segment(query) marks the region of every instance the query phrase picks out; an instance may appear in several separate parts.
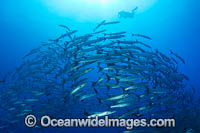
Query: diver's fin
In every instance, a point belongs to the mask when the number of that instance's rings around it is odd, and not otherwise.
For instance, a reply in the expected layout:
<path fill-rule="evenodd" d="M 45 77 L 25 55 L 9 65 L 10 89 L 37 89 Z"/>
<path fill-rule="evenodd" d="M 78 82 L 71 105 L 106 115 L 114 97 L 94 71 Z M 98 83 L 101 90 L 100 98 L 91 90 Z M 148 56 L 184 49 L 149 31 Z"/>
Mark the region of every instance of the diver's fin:
<path fill-rule="evenodd" d="M 139 8 L 136 6 L 132 11 L 132 13 L 136 13 L 134 12 Z"/>

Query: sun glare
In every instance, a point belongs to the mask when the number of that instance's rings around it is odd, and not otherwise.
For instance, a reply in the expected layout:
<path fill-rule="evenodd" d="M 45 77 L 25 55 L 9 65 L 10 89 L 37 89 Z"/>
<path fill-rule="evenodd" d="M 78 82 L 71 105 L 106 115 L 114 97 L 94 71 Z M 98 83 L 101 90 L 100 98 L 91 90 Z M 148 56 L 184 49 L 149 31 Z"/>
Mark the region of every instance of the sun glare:
<path fill-rule="evenodd" d="M 112 4 L 113 4 L 119 0 L 113 0 L 115 1 L 111 0 L 79 0 L 82 1 L 84 3 L 88 5 L 99 6 L 108 6 Z"/>
<path fill-rule="evenodd" d="M 108 0 L 100 0 L 100 3 L 103 5 L 107 5 L 109 3 Z"/>
<path fill-rule="evenodd" d="M 120 11 L 130 11 L 136 7 L 138 7 L 137 13 L 139 13 L 143 12 L 152 6 L 158 0 L 40 0 L 42 1 L 47 5 L 49 9 L 59 14 L 59 15 L 66 16 L 71 18 L 80 19 L 89 19 L 87 20 L 96 19 L 108 19 L 113 17 L 117 17 L 117 13 Z"/>

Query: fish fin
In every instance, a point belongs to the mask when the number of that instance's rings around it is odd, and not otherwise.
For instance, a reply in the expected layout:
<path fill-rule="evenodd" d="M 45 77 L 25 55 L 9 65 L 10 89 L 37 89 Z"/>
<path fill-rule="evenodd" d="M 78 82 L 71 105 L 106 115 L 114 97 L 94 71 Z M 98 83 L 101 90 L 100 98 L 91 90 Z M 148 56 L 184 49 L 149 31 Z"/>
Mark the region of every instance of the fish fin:
<path fill-rule="evenodd" d="M 98 92 L 96 88 L 94 88 L 95 93 L 97 94 Z"/>
<path fill-rule="evenodd" d="M 97 98 L 97 99 L 100 105 L 102 102 L 104 101 L 99 98 Z"/>

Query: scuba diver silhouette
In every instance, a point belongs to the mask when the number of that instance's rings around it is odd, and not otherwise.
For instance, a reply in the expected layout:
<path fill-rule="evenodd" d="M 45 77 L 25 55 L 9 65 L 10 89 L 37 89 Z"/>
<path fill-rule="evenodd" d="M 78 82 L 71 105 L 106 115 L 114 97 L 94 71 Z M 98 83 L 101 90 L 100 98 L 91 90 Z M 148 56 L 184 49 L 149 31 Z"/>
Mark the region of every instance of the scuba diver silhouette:
<path fill-rule="evenodd" d="M 122 11 L 121 10 L 118 14 L 118 17 L 121 18 L 133 18 L 135 14 L 135 11 L 139 8 L 137 7 L 135 8 L 130 12 Z"/>

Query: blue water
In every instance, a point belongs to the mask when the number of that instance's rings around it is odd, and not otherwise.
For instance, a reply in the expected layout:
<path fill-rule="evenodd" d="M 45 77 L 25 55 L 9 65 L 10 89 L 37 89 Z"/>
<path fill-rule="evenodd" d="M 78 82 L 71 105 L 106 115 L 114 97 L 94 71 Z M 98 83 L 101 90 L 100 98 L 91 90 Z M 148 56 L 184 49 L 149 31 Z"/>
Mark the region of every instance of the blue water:
<path fill-rule="evenodd" d="M 200 93 L 199 91 L 200 85 L 199 81 L 200 77 L 199 67 L 200 69 L 200 51 L 200 12 L 199 10 L 200 0 L 167 0 L 157 1 L 146 9 L 137 13 L 134 18 L 128 19 L 117 19 L 117 12 L 112 15 L 112 14 L 108 12 L 109 15 L 100 14 L 99 8 L 97 14 L 91 16 L 90 12 L 96 11 L 94 6 L 91 10 L 87 9 L 89 16 L 78 18 L 77 12 L 66 10 L 69 11 L 65 14 L 59 13 L 61 12 L 48 5 L 48 1 L 30 0 L 0 0 L 0 62 L 1 60 L 0 69 L 0 77 L 9 71 L 13 71 L 21 62 L 24 55 L 30 50 L 40 45 L 41 41 L 47 41 L 48 39 L 57 37 L 59 34 L 63 32 L 63 29 L 58 27 L 59 24 L 67 24 L 70 28 L 79 30 L 80 33 L 86 33 L 91 31 L 96 25 L 98 23 L 105 19 L 110 20 L 118 20 L 121 22 L 121 26 L 111 28 L 111 30 L 124 30 L 129 32 L 145 34 L 151 36 L 152 40 L 150 43 L 151 46 L 159 49 L 165 53 L 168 53 L 170 49 L 172 49 L 184 58 L 187 64 L 179 66 L 181 71 L 189 76 L 191 84 L 193 84 L 197 91 L 198 96 Z M 76 129 L 77 132 L 88 132 L 86 131 L 97 132 L 97 129 L 91 129 L 87 130 L 83 129 Z M 129 4 L 123 4 L 128 5 L 127 10 L 131 9 Z M 133 8 L 138 5 L 132 5 Z M 124 6 L 124 10 L 126 10 Z"/>

